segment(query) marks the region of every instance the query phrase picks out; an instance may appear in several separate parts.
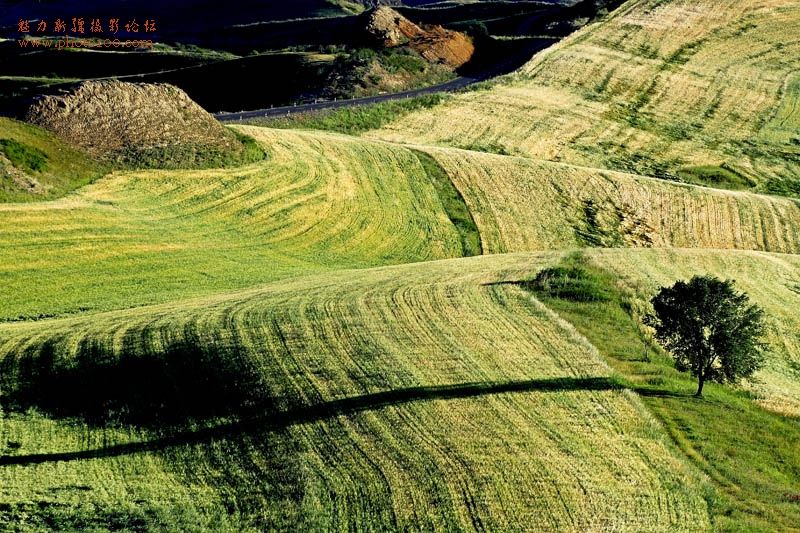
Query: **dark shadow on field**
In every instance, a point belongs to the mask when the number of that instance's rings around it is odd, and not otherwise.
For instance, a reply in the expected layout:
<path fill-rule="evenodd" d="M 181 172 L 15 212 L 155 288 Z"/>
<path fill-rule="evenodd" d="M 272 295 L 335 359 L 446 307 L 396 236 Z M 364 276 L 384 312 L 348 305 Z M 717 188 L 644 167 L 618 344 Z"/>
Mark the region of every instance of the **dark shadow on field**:
<path fill-rule="evenodd" d="M 484 382 L 437 386 L 425 386 L 399 389 L 352 397 L 260 416 L 255 416 L 237 421 L 192 431 L 183 431 L 164 437 L 147 441 L 115 445 L 102 448 L 67 452 L 34 454 L 0 457 L 0 465 L 27 465 L 51 462 L 80 460 L 113 457 L 142 452 L 157 451 L 174 446 L 200 443 L 233 437 L 255 431 L 263 432 L 280 431 L 292 425 L 312 422 L 363 411 L 399 405 L 411 402 L 470 398 L 502 393 L 523 392 L 600 391 L 622 389 L 615 379 L 603 377 L 559 378 L 490 383 Z"/>
<path fill-rule="evenodd" d="M 0 388 L 3 392 L 3 407 L 9 411 L 25 411 L 30 408 L 40 410 L 54 418 L 81 418 L 90 425 L 125 424 L 154 428 L 179 428 L 193 422 L 245 413 L 257 405 L 260 413 L 270 406 L 269 388 L 235 332 L 199 334 L 195 326 L 187 326 L 179 335 L 155 329 L 130 330 L 113 345 L 110 339 L 83 338 L 75 349 L 66 338 L 54 338 L 3 358 L 0 362 Z"/>

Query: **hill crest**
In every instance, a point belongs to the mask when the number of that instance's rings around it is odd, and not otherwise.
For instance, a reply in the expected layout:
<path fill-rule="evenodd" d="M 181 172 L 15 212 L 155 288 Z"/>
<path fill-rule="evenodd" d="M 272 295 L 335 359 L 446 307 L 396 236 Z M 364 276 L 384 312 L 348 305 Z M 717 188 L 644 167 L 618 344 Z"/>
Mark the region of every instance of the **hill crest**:
<path fill-rule="evenodd" d="M 83 82 L 66 94 L 44 96 L 31 106 L 26 115 L 26 121 L 51 131 L 70 145 L 79 147 L 95 157 L 126 165 L 178 167 L 185 166 L 203 166 L 205 160 L 219 162 L 220 157 L 241 155 L 245 148 L 235 133 L 224 127 L 180 89 L 168 84 L 129 83 L 109 80 Z"/>

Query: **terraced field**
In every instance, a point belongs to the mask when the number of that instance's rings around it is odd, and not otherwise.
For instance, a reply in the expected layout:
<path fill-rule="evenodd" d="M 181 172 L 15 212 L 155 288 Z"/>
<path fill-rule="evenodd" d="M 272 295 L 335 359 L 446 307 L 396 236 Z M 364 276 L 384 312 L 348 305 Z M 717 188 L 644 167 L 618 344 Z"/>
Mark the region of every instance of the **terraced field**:
<path fill-rule="evenodd" d="M 107 514 L 117 520 L 161 520 L 180 527 L 207 526 L 224 517 L 242 528 L 388 529 L 515 529 L 523 525 L 543 530 L 603 529 L 668 531 L 709 526 L 702 481 L 680 460 L 633 394 L 615 389 L 608 370 L 591 346 L 521 289 L 492 283 L 525 275 L 546 256 L 499 256 L 328 274 L 283 282 L 232 295 L 36 324 L 7 324 L 1 328 L 5 380 L 25 384 L 24 368 L 46 365 L 62 383 L 60 392 L 76 386 L 67 368 L 86 364 L 74 378 L 95 389 L 91 375 L 110 383 L 108 395 L 69 403 L 78 412 L 89 410 L 95 401 L 140 408 L 143 395 L 163 378 L 157 371 L 137 375 L 124 365 L 132 356 L 153 371 L 159 362 L 181 355 L 169 347 L 201 349 L 209 358 L 193 359 L 194 376 L 225 372 L 225 366 L 251 369 L 238 385 L 255 402 L 250 417 L 237 417 L 160 440 L 145 429 L 105 430 L 18 414 L 2 420 L 1 439 L 22 445 L 0 470 L 1 525 L 37 508 L 36 520 L 52 520 L 69 505 L 98 510 L 86 524 Z M 67 524 L 84 525 L 71 508 Z M 23 372 L 10 380 L 10 366 Z M 189 387 L 178 377 L 174 387 Z"/>
<path fill-rule="evenodd" d="M 800 42 L 790 36 L 800 33 L 800 7 L 791 0 L 628 1 L 605 21 L 590 26 L 536 57 L 529 64 L 494 87 L 461 95 L 431 109 L 411 114 L 369 135 L 395 141 L 444 145 L 517 154 L 536 158 L 660 177 L 709 180 L 712 185 L 731 178 L 746 187 L 786 192 L 795 190 L 800 168 L 797 75 L 800 59 Z M 710 177 L 702 169 L 716 169 Z"/>

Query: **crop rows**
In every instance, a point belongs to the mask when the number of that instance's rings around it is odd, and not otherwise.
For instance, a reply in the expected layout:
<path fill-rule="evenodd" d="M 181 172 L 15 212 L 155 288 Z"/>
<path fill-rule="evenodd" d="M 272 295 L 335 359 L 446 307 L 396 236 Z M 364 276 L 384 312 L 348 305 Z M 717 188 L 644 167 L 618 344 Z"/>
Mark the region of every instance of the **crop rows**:
<path fill-rule="evenodd" d="M 100 512 L 124 512 L 127 502 L 140 501 L 144 521 L 165 520 L 173 508 L 182 507 L 171 525 L 208 527 L 219 520 L 233 520 L 239 528 L 388 529 L 588 530 L 612 526 L 617 530 L 669 530 L 707 527 L 701 480 L 674 454 L 661 431 L 633 396 L 612 386 L 608 369 L 591 346 L 521 289 L 494 282 L 519 279 L 553 256 L 509 255 L 325 274 L 287 281 L 231 295 L 34 324 L 8 324 L 0 328 L 5 376 L 25 371 L 26 359 L 56 368 L 100 360 L 111 374 L 124 358 L 137 357 L 151 372 L 125 376 L 128 386 L 152 387 L 159 382 L 159 362 L 178 353 L 169 346 L 195 344 L 247 369 L 237 387 L 250 388 L 259 408 L 233 412 L 213 438 L 163 443 L 135 452 L 111 447 L 110 457 L 26 465 L 25 455 L 104 450 L 101 432 L 74 419 L 53 420 L 25 414 L 2 420 L 1 439 L 21 444 L 14 454 L 20 464 L 0 466 L 0 521 L 12 519 L 16 509 L 42 509 L 34 517 L 60 512 L 67 524 L 83 506 L 96 505 Z M 107 444 L 121 444 L 159 438 L 147 428 L 126 424 L 104 431 Z M 65 371 L 61 388 L 98 386 L 86 372 L 74 379 Z M 201 367 L 197 361 L 191 372 L 225 373 L 224 366 Z M 87 346 L 103 346 L 102 357 L 87 359 Z M 122 399 L 134 410 L 140 395 Z"/>
<path fill-rule="evenodd" d="M 459 234 L 450 222 L 416 155 L 405 149 L 322 134 L 313 135 L 246 128 L 271 151 L 268 161 L 241 168 L 203 171 L 149 171 L 115 174 L 62 199 L 44 203 L 0 205 L 0 271 L 6 291 L 0 306 L 0 319 L 34 318 L 71 312 L 139 305 L 247 286 L 292 275 L 337 268 L 386 264 L 460 256 Z"/>
<path fill-rule="evenodd" d="M 664 1 L 650 0 L 628 3 L 603 22 L 591 26 L 536 57 L 522 69 L 491 88 L 467 93 L 429 110 L 415 112 L 369 135 L 387 140 L 442 145 L 523 155 L 539 159 L 673 178 L 698 166 L 726 167 L 763 190 L 776 190 L 778 182 L 795 181 L 800 172 L 796 136 L 798 126 L 796 77 L 800 46 L 793 36 L 800 32 L 800 6 L 789 0 Z"/>
<path fill-rule="evenodd" d="M 667 247 L 756 250 L 787 253 L 800 253 L 800 206 L 792 200 L 746 193 L 723 191 L 562 164 L 459 150 L 426 148 L 445 169 L 463 196 L 480 230 L 485 252 L 498 253 L 587 246 L 618 247 Z"/>
<path fill-rule="evenodd" d="M 758 423 L 785 413 L 787 423 L 756 427 L 789 428 L 800 413 L 800 258 L 800 206 L 796 200 L 652 179 L 730 180 L 716 185 L 793 195 L 800 175 L 798 45 L 800 7 L 789 0 L 645 0 L 626 2 L 618 11 L 535 57 L 523 70 L 486 89 L 455 95 L 438 107 L 415 111 L 362 139 L 325 133 L 239 127 L 266 147 L 267 160 L 230 170 L 117 172 L 56 201 L 0 205 L 0 530 L 460 531 L 703 531 L 751 513 L 762 524 L 779 505 L 784 523 L 794 517 L 793 457 L 779 473 L 767 445 L 740 451 L 742 459 L 764 453 L 753 464 L 733 465 L 730 434 L 720 447 L 693 424 L 718 408 L 716 396 L 694 401 L 660 387 L 656 363 L 640 381 L 615 374 L 585 337 L 518 284 L 581 249 L 587 261 L 618 277 L 621 306 L 628 343 L 609 350 L 627 363 L 641 356 L 624 352 L 640 341 L 637 322 L 656 288 L 702 272 L 732 279 L 768 312 L 767 366 L 744 385 L 759 405 L 742 411 Z M 483 257 L 460 258 L 477 227 Z M 633 391 L 663 393 L 664 402 L 647 397 L 659 424 Z M 605 328 L 580 330 L 597 343 Z"/>

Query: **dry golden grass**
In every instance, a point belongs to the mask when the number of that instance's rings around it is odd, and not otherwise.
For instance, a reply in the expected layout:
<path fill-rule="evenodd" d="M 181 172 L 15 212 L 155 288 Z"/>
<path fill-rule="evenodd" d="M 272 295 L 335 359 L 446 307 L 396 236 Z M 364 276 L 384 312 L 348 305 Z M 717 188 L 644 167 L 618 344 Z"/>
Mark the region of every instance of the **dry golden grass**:
<path fill-rule="evenodd" d="M 793 253 L 800 253 L 800 205 L 791 200 L 742 192 L 724 191 L 569 165 L 460 150 L 422 147 L 441 164 L 463 196 L 479 228 L 485 253 L 497 253 L 578 247 L 589 245 L 610 247 L 631 246 L 738 249 Z M 587 209 L 594 209 L 594 215 L 587 215 Z"/>
<path fill-rule="evenodd" d="M 0 319 L 37 318 L 76 312 L 142 305 L 244 287 L 257 283 L 320 271 L 454 257 L 462 254 L 459 237 L 416 154 L 405 147 L 325 133 L 301 133 L 250 127 L 242 128 L 270 149 L 270 160 L 241 168 L 200 171 L 147 171 L 115 174 L 60 200 L 35 204 L 0 204 L 0 268 L 9 294 L 0 302 Z M 800 210 L 796 203 L 778 198 L 686 186 L 624 174 L 461 150 L 421 148 L 436 158 L 460 191 L 480 230 L 485 253 L 571 248 L 589 244 L 599 246 L 660 246 L 746 249 L 794 253 L 800 249 Z M 592 200 L 596 215 L 593 223 L 587 219 L 587 202 Z"/>
<path fill-rule="evenodd" d="M 800 32 L 800 6 L 792 0 L 718 0 L 682 1 L 646 0 L 627 3 L 604 21 L 586 28 L 535 58 L 520 71 L 493 88 L 464 94 L 430 110 L 416 112 L 370 135 L 389 140 L 482 149 L 487 146 L 530 157 L 663 177 L 678 175 L 678 171 L 689 167 L 726 165 L 747 180 L 773 189 L 782 180 L 795 181 L 800 172 L 798 69 L 800 65 L 800 42 L 793 37 Z"/>

